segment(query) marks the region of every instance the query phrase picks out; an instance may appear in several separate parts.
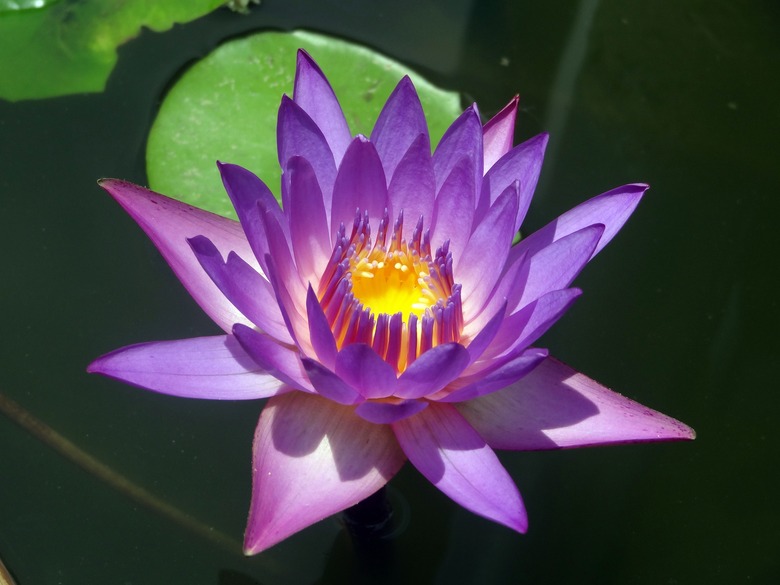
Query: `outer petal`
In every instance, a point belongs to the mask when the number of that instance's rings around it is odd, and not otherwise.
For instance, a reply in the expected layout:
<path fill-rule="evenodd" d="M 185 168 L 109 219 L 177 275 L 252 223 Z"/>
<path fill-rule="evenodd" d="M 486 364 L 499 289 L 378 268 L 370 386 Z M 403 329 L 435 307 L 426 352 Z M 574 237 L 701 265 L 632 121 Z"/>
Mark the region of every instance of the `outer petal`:
<path fill-rule="evenodd" d="M 371 135 L 371 142 L 375 145 L 383 165 L 385 173 L 388 178 L 392 177 L 401 159 L 419 135 L 424 135 L 428 148 L 428 155 L 430 155 L 430 145 L 427 124 L 418 95 L 409 77 L 405 76 L 398 84 L 387 100 L 376 122 Z"/>
<path fill-rule="evenodd" d="M 244 545 L 246 554 L 256 554 L 308 526 L 361 501 L 383 486 L 401 467 L 405 459 L 388 426 L 371 424 L 355 415 L 351 408 L 343 407 L 318 397 L 295 392 L 281 397 L 271 399 L 261 414 L 254 441 L 252 499 Z"/>
<path fill-rule="evenodd" d="M 193 398 L 236 400 L 266 398 L 291 390 L 279 380 L 259 367 L 246 353 L 231 335 L 145 343 L 128 346 L 114 351 L 97 359 L 88 366 L 87 371 L 91 373 L 100 373 L 125 382 L 168 395 Z"/>
<path fill-rule="evenodd" d="M 296 74 L 294 85 L 294 100 L 311 118 L 321 130 L 327 141 L 333 154 L 337 167 L 340 162 L 351 140 L 351 133 L 337 98 L 329 82 L 319 67 L 305 50 L 298 50 Z"/>
<path fill-rule="evenodd" d="M 454 407 L 444 404 L 432 404 L 416 415 L 391 424 L 400 445 L 413 465 L 438 488 L 455 501 L 472 512 L 521 532 L 527 530 L 527 516 L 518 490 L 492 450 Z"/>
<path fill-rule="evenodd" d="M 562 448 L 610 444 L 694 439 L 696 433 L 681 422 L 646 407 L 610 390 L 553 358 L 548 358 L 528 375 L 506 389 L 456 406 L 491 446 L 498 449 L 531 450 Z"/>
<path fill-rule="evenodd" d="M 552 242 L 590 225 L 603 224 L 606 228 L 591 258 L 607 245 L 620 229 L 637 206 L 648 186 L 644 184 L 629 184 L 606 192 L 587 201 L 566 212 L 541 229 L 522 240 L 511 249 L 509 262 L 527 252 L 529 257 Z"/>
<path fill-rule="evenodd" d="M 502 110 L 486 123 L 483 129 L 484 157 L 484 168 L 486 172 L 505 154 L 511 150 L 513 145 L 516 116 L 519 97 L 516 95 Z"/>
<path fill-rule="evenodd" d="M 214 321 L 226 332 L 230 332 L 234 322 L 250 324 L 249 320 L 234 306 L 225 297 L 200 266 L 187 243 L 187 239 L 199 235 L 205 235 L 220 249 L 225 251 L 232 250 L 244 258 L 253 258 L 252 252 L 239 223 L 194 207 L 187 205 L 128 182 L 105 178 L 100 184 L 131 216 L 150 238 L 193 298 Z"/>

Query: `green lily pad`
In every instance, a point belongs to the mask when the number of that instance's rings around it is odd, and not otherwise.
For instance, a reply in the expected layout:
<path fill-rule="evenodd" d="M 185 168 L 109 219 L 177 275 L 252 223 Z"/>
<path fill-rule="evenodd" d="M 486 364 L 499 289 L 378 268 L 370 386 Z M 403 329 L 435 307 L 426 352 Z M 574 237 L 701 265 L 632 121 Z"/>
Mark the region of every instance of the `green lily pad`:
<path fill-rule="evenodd" d="M 77 93 L 102 91 L 117 59 L 116 47 L 139 34 L 142 25 L 156 31 L 168 30 L 175 23 L 186 22 L 207 14 L 222 4 L 225 0 L 129 0 L 117 1 L 95 0 L 62 1 L 40 0 L 50 5 L 39 9 L 35 0 L 0 0 L 0 97 L 12 101 L 43 98 Z"/>
<path fill-rule="evenodd" d="M 152 189 L 227 217 L 236 217 L 225 193 L 215 164 L 217 160 L 243 165 L 261 177 L 279 199 L 280 171 L 276 151 L 276 119 L 282 93 L 292 94 L 297 49 L 302 48 L 308 51 L 321 67 L 335 90 L 353 133 L 369 134 L 386 99 L 403 75 L 409 75 L 415 84 L 428 119 L 432 141 L 436 143 L 449 125 L 462 110 L 458 94 L 439 89 L 402 65 L 367 48 L 329 37 L 306 32 L 296 31 L 291 33 L 265 32 L 225 43 L 186 72 L 167 95 L 152 128 L 147 147 L 147 176 Z"/>

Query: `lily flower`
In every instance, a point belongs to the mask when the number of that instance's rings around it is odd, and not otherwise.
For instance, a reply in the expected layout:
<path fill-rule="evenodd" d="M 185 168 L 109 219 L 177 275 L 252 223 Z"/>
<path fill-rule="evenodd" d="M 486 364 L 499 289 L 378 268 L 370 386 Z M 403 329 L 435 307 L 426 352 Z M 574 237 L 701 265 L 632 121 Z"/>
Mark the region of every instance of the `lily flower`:
<path fill-rule="evenodd" d="M 222 400 L 267 399 L 254 436 L 252 498 L 245 538 L 245 554 L 256 554 L 310 525 L 360 502 L 384 486 L 407 460 L 442 492 L 470 511 L 522 533 L 527 530 L 527 516 L 519 491 L 493 450 L 535 450 L 621 443 L 692 439 L 695 433 L 684 424 L 623 397 L 549 356 L 547 350 L 531 346 L 582 294 L 570 285 L 582 268 L 615 236 L 648 189 L 644 184 L 625 185 L 588 200 L 512 246 L 538 181 L 547 138 L 544 134 L 512 147 L 517 97 L 484 126 L 475 104 L 455 120 L 432 154 L 426 120 L 412 81 L 404 77 L 389 97 L 369 137 L 352 135 L 330 83 L 309 55 L 299 51 L 293 98 L 283 96 L 278 117 L 278 153 L 282 174 L 282 207 L 262 180 L 240 166 L 218 163 L 223 183 L 241 221 L 224 218 L 117 179 L 100 183 L 147 233 L 192 296 L 223 331 L 224 335 L 130 345 L 99 358 L 87 369 L 169 396 Z"/>

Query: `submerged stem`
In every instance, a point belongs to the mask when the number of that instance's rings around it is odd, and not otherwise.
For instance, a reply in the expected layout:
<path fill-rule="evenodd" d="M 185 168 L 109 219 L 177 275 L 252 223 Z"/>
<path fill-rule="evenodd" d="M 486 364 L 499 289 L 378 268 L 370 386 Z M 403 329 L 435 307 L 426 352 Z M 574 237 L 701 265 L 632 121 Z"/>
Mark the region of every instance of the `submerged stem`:
<path fill-rule="evenodd" d="M 240 553 L 242 546 L 240 542 L 203 523 L 176 507 L 161 499 L 117 472 L 79 447 L 35 417 L 21 406 L 0 392 L 0 411 L 17 424 L 62 455 L 88 472 L 131 499 L 174 522 L 189 531 L 213 542 L 223 548 L 235 553 Z M 4 576 L 0 567 L 0 585 Z"/>

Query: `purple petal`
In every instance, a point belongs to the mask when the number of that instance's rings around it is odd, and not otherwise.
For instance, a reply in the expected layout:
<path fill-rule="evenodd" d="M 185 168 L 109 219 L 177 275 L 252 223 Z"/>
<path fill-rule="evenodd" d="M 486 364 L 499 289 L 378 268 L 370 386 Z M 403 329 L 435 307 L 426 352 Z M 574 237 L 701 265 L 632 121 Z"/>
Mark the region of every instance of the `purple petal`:
<path fill-rule="evenodd" d="M 481 198 L 477 205 L 477 214 L 480 215 L 480 209 L 486 209 L 511 185 L 518 180 L 520 184 L 519 195 L 519 202 L 513 227 L 513 232 L 518 230 L 526 214 L 533 196 L 538 180 L 548 139 L 548 134 L 541 134 L 517 146 L 495 163 L 485 175 L 482 183 Z"/>
<path fill-rule="evenodd" d="M 505 301 L 501 307 L 496 311 L 492 317 L 466 347 L 470 357 L 470 364 L 479 358 L 495 337 L 501 326 L 506 315 L 506 310 L 507 306 Z"/>
<path fill-rule="evenodd" d="M 245 351 L 262 369 L 284 382 L 298 389 L 310 392 L 314 390 L 305 372 L 298 352 L 278 343 L 270 337 L 244 325 L 237 324 L 233 330 L 234 335 Z"/>
<path fill-rule="evenodd" d="M 392 427 L 401 447 L 411 462 L 424 476 L 449 497 L 472 512 L 521 532 L 527 530 L 527 516 L 518 490 L 492 450 L 455 408 L 451 405 L 431 403 L 429 407 L 414 416 L 394 423 Z"/>
<path fill-rule="evenodd" d="M 371 142 L 375 145 L 387 177 L 392 177 L 401 159 L 420 135 L 424 135 L 425 141 L 430 149 L 427 124 L 418 95 L 409 77 L 405 76 L 399 83 L 388 98 L 376 122 L 371 135 Z"/>
<path fill-rule="evenodd" d="M 517 206 L 517 184 L 508 188 L 496 201 L 472 234 L 461 256 L 454 260 L 454 273 L 463 286 L 463 313 L 466 318 L 481 311 L 503 271 L 514 232 L 513 220 Z"/>
<path fill-rule="evenodd" d="M 335 339 L 321 305 L 311 285 L 308 290 L 306 302 L 309 328 L 309 334 L 312 346 L 317 357 L 320 362 L 329 368 L 335 368 L 337 348 Z"/>
<path fill-rule="evenodd" d="M 562 448 L 609 444 L 693 439 L 696 433 L 681 422 L 646 407 L 610 390 L 551 357 L 529 374 L 507 389 L 457 405 L 460 411 L 492 447 L 499 449 L 532 450 Z"/>
<path fill-rule="evenodd" d="M 355 413 L 369 422 L 376 424 L 390 424 L 409 417 L 415 415 L 428 406 L 429 402 L 421 400 L 406 400 L 396 403 L 368 401 L 358 405 L 355 409 Z"/>
<path fill-rule="evenodd" d="M 502 110 L 486 123 L 483 129 L 484 159 L 484 168 L 486 172 L 505 154 L 511 150 L 513 145 L 516 116 L 519 97 L 516 95 Z"/>
<path fill-rule="evenodd" d="M 285 178 L 289 180 L 290 203 L 289 207 L 291 238 L 295 262 L 304 281 L 310 281 L 317 287 L 322 272 L 332 252 L 326 213 L 321 192 L 311 165 L 306 160 L 299 157 L 293 157 L 288 164 Z"/>
<path fill-rule="evenodd" d="M 419 398 L 436 392 L 452 381 L 465 369 L 469 362 L 469 353 L 462 345 L 455 343 L 446 343 L 435 347 L 421 354 L 401 375 L 398 379 L 398 389 L 395 395 L 401 398 Z"/>
<path fill-rule="evenodd" d="M 270 283 L 233 252 L 230 253 L 227 264 L 223 262 L 222 256 L 210 240 L 202 235 L 188 240 L 202 267 L 231 303 L 235 306 L 253 323 L 265 332 L 283 343 L 293 343 L 283 320 Z"/>
<path fill-rule="evenodd" d="M 564 289 L 569 286 L 591 257 L 604 231 L 604 225 L 595 225 L 584 228 L 557 240 L 539 251 L 527 259 L 521 277 L 524 282 L 515 282 L 516 290 L 522 290 L 520 297 L 509 310 L 512 312 L 551 291 Z"/>
<path fill-rule="evenodd" d="M 264 212 L 271 214 L 280 224 L 284 224 L 284 217 L 278 203 L 266 185 L 256 176 L 246 169 L 237 165 L 222 163 L 217 163 L 223 184 L 235 208 L 245 234 L 256 258 L 265 272 L 264 257 L 268 252 L 268 246 L 261 216 Z M 289 234 L 285 232 L 285 239 L 289 238 Z"/>
<path fill-rule="evenodd" d="M 151 239 L 192 297 L 211 318 L 226 332 L 230 332 L 234 322 L 250 324 L 249 320 L 226 298 L 201 267 L 186 240 L 198 235 L 206 235 L 220 250 L 233 250 L 244 258 L 253 258 L 253 254 L 239 223 L 163 196 L 128 182 L 104 178 L 100 184 L 128 213 Z"/>
<path fill-rule="evenodd" d="M 467 338 L 472 338 L 480 332 L 501 306 L 516 307 L 517 301 L 522 294 L 522 286 L 527 278 L 527 266 L 525 262 L 525 256 L 521 256 L 505 268 L 503 273 L 490 294 L 482 309 L 475 314 L 464 314 L 464 320 L 465 324 L 461 335 Z"/>
<path fill-rule="evenodd" d="M 357 136 L 347 150 L 338 172 L 333 191 L 333 207 L 331 217 L 331 242 L 334 238 L 341 222 L 348 226 L 353 222 L 357 208 L 363 213 L 367 212 L 372 220 L 372 231 L 376 232 L 374 223 L 383 217 L 384 210 L 389 207 L 386 182 L 382 165 L 374 145 L 364 137 Z"/>
<path fill-rule="evenodd" d="M 277 142 L 280 167 L 284 170 L 292 157 L 299 156 L 307 160 L 313 168 L 323 196 L 325 210 L 330 212 L 331 204 L 331 195 L 336 176 L 336 163 L 329 144 L 319 127 L 301 107 L 287 96 L 283 96 L 279 111 L 277 125 Z"/>
<path fill-rule="evenodd" d="M 388 426 L 372 424 L 355 415 L 350 408 L 341 406 L 315 396 L 294 392 L 281 397 L 271 399 L 261 414 L 254 440 L 252 499 L 244 544 L 246 555 L 259 553 L 307 526 L 358 503 L 382 487 L 401 467 L 405 458 Z"/>
<path fill-rule="evenodd" d="M 476 202 L 474 178 L 474 160 L 465 156 L 454 164 L 449 175 L 443 183 L 437 194 L 431 228 L 431 241 L 437 247 L 449 240 L 450 244 L 449 248 L 454 258 L 460 258 L 471 234 Z"/>
<path fill-rule="evenodd" d="M 237 400 L 267 398 L 290 390 L 279 380 L 259 367 L 245 352 L 231 335 L 169 341 L 151 342 L 128 346 L 114 351 L 97 359 L 88 366 L 87 372 L 98 373 L 157 392 L 174 396 L 207 399 Z"/>
<path fill-rule="evenodd" d="M 435 180 L 431 160 L 429 139 L 427 135 L 420 135 L 412 144 L 397 166 L 388 187 L 388 196 L 395 217 L 402 211 L 407 222 L 414 226 L 422 215 L 427 226 L 433 217 Z"/>
<path fill-rule="evenodd" d="M 337 98 L 329 82 L 319 67 L 309 55 L 302 48 L 298 53 L 293 97 L 295 102 L 306 112 L 321 130 L 329 145 L 337 166 L 340 162 L 352 138 L 349 128 Z"/>
<path fill-rule="evenodd" d="M 483 357 L 487 359 L 505 352 L 510 352 L 516 348 L 524 348 L 535 342 L 542 335 L 564 314 L 582 293 L 579 289 L 571 288 L 558 291 L 553 291 L 528 304 L 522 309 L 505 318 L 498 332 L 489 346 L 483 353 Z M 466 374 L 471 375 L 479 367 L 477 362 L 467 370 Z"/>
<path fill-rule="evenodd" d="M 433 162 L 436 179 L 436 192 L 440 190 L 444 182 L 450 175 L 454 167 L 464 157 L 470 158 L 472 162 L 470 166 L 474 172 L 473 183 L 475 189 L 482 183 L 483 175 L 483 157 L 482 126 L 476 104 L 466 110 L 446 131 L 433 154 Z M 474 198 L 476 204 L 476 194 Z"/>
<path fill-rule="evenodd" d="M 346 382 L 356 389 L 367 399 L 383 398 L 393 395 L 397 388 L 398 379 L 393 368 L 386 362 L 368 345 L 361 343 L 356 343 L 347 346 L 340 351 L 336 359 L 336 374 Z"/>
<path fill-rule="evenodd" d="M 430 398 L 446 402 L 462 402 L 503 389 L 527 375 L 543 361 L 548 355 L 547 349 L 533 348 L 524 349 L 524 346 L 518 346 L 514 351 L 491 361 L 488 367 L 477 373 L 457 380 L 458 388 L 439 396 Z"/>
<path fill-rule="evenodd" d="M 302 362 L 308 376 L 317 393 L 323 397 L 340 404 L 347 405 L 352 405 L 360 403 L 364 401 L 364 399 L 357 390 L 348 384 L 337 375 L 318 362 L 309 358 L 303 358 Z"/>
<path fill-rule="evenodd" d="M 617 233 L 637 206 L 648 186 L 643 184 L 631 184 L 617 188 L 595 197 L 575 207 L 519 242 L 510 252 L 510 262 L 515 258 L 527 252 L 529 257 L 552 242 L 585 227 L 602 223 L 606 227 L 591 258 L 597 254 Z"/>

